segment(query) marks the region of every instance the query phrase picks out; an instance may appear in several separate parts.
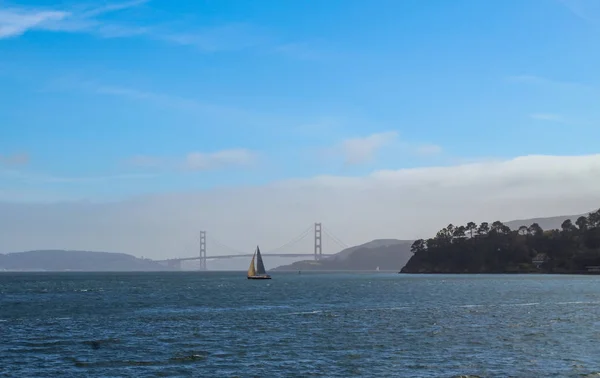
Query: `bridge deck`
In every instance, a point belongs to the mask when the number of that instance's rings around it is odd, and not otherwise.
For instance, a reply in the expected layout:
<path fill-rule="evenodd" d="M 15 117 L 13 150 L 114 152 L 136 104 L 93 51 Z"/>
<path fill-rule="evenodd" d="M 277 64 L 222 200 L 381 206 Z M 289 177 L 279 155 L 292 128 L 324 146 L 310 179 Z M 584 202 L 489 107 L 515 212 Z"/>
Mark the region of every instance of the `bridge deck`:
<path fill-rule="evenodd" d="M 274 253 L 261 253 L 262 256 L 283 257 L 314 257 L 314 253 L 307 254 L 279 253 L 280 254 Z M 222 259 L 236 258 L 247 257 L 251 257 L 255 254 L 251 253 L 251 254 L 224 255 L 214 256 L 207 256 L 206 258 L 207 260 Z M 176 261 L 180 261 L 201 260 L 200 256 L 195 256 L 197 257 L 178 258 L 162 260 L 154 260 L 158 262 Z M 319 255 L 325 257 L 333 256 L 333 254 L 328 254 L 322 253 L 324 254 Z"/>

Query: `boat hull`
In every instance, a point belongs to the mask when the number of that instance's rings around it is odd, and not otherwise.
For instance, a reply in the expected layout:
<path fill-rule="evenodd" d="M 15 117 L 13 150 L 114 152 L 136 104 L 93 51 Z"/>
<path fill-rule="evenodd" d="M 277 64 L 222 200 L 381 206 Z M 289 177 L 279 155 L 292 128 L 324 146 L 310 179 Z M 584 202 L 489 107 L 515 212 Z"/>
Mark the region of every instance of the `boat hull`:
<path fill-rule="evenodd" d="M 270 279 L 272 278 L 268 275 L 263 275 L 259 276 L 248 276 L 247 279 Z"/>

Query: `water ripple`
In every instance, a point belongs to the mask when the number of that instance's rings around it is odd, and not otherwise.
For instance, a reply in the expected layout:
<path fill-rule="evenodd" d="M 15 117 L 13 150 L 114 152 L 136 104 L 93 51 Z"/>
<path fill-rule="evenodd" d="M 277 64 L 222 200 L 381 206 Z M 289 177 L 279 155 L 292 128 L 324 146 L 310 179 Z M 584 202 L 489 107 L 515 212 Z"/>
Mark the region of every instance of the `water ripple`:
<path fill-rule="evenodd" d="M 271 282 L 248 282 L 243 275 L 230 273 L 60 274 L 9 274 L 0 274 L 0 376 L 46 377 L 79 376 L 196 376 L 235 377 L 257 376 L 282 377 L 396 377 L 600 377 L 600 347 L 596 341 L 600 335 L 600 281 L 597 277 L 543 276 L 409 276 L 379 274 L 367 275 L 276 274 Z"/>

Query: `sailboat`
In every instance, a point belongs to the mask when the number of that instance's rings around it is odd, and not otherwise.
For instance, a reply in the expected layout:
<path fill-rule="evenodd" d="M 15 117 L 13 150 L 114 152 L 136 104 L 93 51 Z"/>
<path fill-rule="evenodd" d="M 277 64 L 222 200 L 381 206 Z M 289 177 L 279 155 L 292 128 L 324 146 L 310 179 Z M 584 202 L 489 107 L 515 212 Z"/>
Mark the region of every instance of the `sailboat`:
<path fill-rule="evenodd" d="M 256 250 L 253 256 L 248 270 L 247 277 L 249 279 L 272 279 L 266 272 L 260 251 L 259 247 L 257 246 Z M 255 266 L 255 259 L 256 261 L 256 269 Z"/>

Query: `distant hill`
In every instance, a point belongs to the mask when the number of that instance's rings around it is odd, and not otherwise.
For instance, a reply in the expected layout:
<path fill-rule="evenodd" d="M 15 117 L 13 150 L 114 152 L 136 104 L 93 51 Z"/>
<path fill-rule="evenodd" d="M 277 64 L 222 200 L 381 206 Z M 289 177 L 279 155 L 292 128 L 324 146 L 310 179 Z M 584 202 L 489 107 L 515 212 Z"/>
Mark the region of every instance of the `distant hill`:
<path fill-rule="evenodd" d="M 380 270 L 387 270 L 398 271 L 404 267 L 412 255 L 410 248 L 414 240 L 382 239 L 378 239 L 361 245 L 348 248 L 332 256 L 320 261 L 307 260 L 277 267 L 272 271 L 297 271 L 301 270 L 312 271 L 336 271 L 340 270 L 359 271 L 373 271 L 379 266 Z M 518 229 L 521 225 L 529 226 L 534 223 L 538 223 L 543 230 L 559 229 L 564 220 L 571 219 L 574 223 L 576 219 L 585 214 L 515 220 L 502 223 L 514 230 Z"/>
<path fill-rule="evenodd" d="M 309 260 L 296 262 L 292 264 L 277 267 L 272 271 L 287 271 L 310 270 L 330 271 L 337 270 L 360 271 L 373 271 L 378 267 L 382 270 L 388 270 L 393 271 L 401 269 L 411 257 L 410 247 L 413 241 L 409 240 L 385 239 L 379 239 L 361 245 L 348 248 L 334 255 L 319 261 Z"/>
<path fill-rule="evenodd" d="M 131 255 L 120 253 L 56 250 L 38 250 L 5 254 L 0 254 L 0 271 L 6 270 L 27 271 L 164 271 L 173 269 L 151 260 L 137 258 Z M 277 267 L 273 271 L 300 270 L 334 271 L 338 270 L 361 271 L 373 271 L 378 267 L 382 270 L 398 271 L 405 265 L 412 255 L 410 248 L 414 240 L 378 239 L 364 244 L 348 248 L 332 256 L 319 261 L 307 260 Z M 537 222 L 544 230 L 559 228 L 564 220 L 570 219 L 574 222 L 580 215 L 574 215 L 516 220 L 503 222 L 513 230 L 522 225 L 530 225 Z"/>
<path fill-rule="evenodd" d="M 131 255 L 120 253 L 96 252 L 64 250 L 37 250 L 32 251 L 4 254 L 0 254 L 0 271 L 4 270 L 15 271 L 153 271 L 170 270 L 169 268 L 151 260 L 137 258 Z"/>
<path fill-rule="evenodd" d="M 534 223 L 538 223 L 539 226 L 544 230 L 556 229 L 560 229 L 561 225 L 566 219 L 570 219 L 574 223 L 581 216 L 588 216 L 587 212 L 586 214 L 572 215 L 559 216 L 542 218 L 535 218 L 520 220 L 515 220 L 507 222 L 502 222 L 513 230 L 518 229 L 521 225 L 529 226 Z"/>

